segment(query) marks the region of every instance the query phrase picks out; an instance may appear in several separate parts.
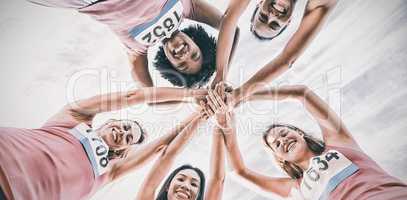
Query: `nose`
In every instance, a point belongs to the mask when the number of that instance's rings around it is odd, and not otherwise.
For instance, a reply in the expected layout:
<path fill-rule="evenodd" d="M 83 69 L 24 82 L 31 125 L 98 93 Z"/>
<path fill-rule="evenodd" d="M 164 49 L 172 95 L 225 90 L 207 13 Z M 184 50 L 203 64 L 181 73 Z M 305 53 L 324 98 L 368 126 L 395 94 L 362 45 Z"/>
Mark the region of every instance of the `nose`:
<path fill-rule="evenodd" d="M 187 191 L 189 191 L 190 190 L 189 185 L 185 182 L 181 184 L 181 188 Z"/>
<path fill-rule="evenodd" d="M 280 137 L 279 140 L 281 144 L 286 144 L 288 140 L 286 137 Z"/>

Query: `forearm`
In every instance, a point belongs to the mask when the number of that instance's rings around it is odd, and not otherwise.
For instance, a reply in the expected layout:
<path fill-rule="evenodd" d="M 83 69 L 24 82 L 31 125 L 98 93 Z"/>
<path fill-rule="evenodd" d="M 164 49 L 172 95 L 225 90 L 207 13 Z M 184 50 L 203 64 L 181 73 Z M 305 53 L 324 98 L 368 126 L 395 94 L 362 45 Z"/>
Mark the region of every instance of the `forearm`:
<path fill-rule="evenodd" d="M 174 128 L 168 133 L 162 136 L 147 144 L 140 149 L 129 154 L 126 159 L 118 163 L 112 168 L 111 173 L 111 179 L 113 180 L 118 178 L 139 167 L 143 166 L 153 158 L 165 149 L 176 136 L 194 119 L 199 115 L 199 113 L 195 113 L 184 120 L 178 125 Z"/>
<path fill-rule="evenodd" d="M 88 99 L 79 101 L 71 104 L 71 109 L 75 111 L 84 115 L 94 115 L 98 113 L 112 111 L 121 109 L 135 105 L 141 103 L 153 103 L 171 101 L 182 101 L 186 98 L 193 98 L 200 97 L 208 93 L 203 89 L 193 89 L 171 88 L 164 88 L 166 87 L 158 88 L 150 87 L 146 88 L 137 89 L 132 91 L 111 93 L 108 94 L 95 96 Z"/>
<path fill-rule="evenodd" d="M 134 80 L 138 83 L 140 87 L 150 87 L 154 86 L 150 73 L 149 73 L 147 56 L 145 55 L 140 55 L 132 53 L 128 53 L 131 71 L 131 75 L 133 79 Z"/>
<path fill-rule="evenodd" d="M 164 158 L 168 160 L 168 159 L 172 160 L 178 154 L 182 151 L 184 146 L 191 140 L 194 135 L 199 124 L 199 123 L 203 121 L 203 116 L 200 114 L 194 114 L 193 118 L 189 124 L 174 138 L 168 146 L 163 153 L 162 157 L 166 157 Z"/>
<path fill-rule="evenodd" d="M 225 173 L 225 155 L 223 133 L 220 128 L 215 127 L 212 136 L 213 140 L 212 145 L 210 167 L 210 171 L 208 185 L 207 189 L 205 193 L 205 200 L 221 200 L 224 185 Z"/>
<path fill-rule="evenodd" d="M 287 86 L 284 86 L 280 87 L 270 88 L 259 91 L 255 93 L 243 100 L 241 101 L 244 102 L 262 100 L 275 100 L 277 101 L 289 99 L 298 99 L 304 95 L 304 91 L 306 90 L 306 87 L 301 85 L 291 85 Z"/>
<path fill-rule="evenodd" d="M 246 98 L 259 91 L 267 87 L 269 83 L 288 70 L 290 65 L 282 56 L 279 56 L 265 66 L 247 81 L 240 87 L 234 90 L 233 92 L 234 100 L 239 101 Z"/>
<path fill-rule="evenodd" d="M 211 152 L 210 173 L 210 179 L 221 181 L 223 182 L 225 175 L 225 169 L 224 171 L 225 163 L 224 161 L 225 157 L 224 138 L 223 133 L 221 129 L 217 127 L 214 128 L 213 137 L 212 148 Z"/>

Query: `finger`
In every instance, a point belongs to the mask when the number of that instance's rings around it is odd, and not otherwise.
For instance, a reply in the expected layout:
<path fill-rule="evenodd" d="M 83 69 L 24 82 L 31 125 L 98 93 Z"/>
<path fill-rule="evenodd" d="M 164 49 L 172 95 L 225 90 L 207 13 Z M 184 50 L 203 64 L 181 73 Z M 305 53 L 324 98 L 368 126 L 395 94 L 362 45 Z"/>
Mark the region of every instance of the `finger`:
<path fill-rule="evenodd" d="M 211 100 L 213 105 L 216 106 L 217 109 L 221 109 L 220 101 L 219 103 L 217 99 L 215 96 L 214 91 L 210 90 L 212 91 L 209 91 L 209 95 L 208 95 L 210 99 Z"/>
<path fill-rule="evenodd" d="M 214 96 L 219 104 L 220 104 L 220 109 L 221 107 L 223 113 L 224 112 L 227 110 L 227 106 L 223 99 L 222 98 L 218 93 L 214 93 Z"/>
<path fill-rule="evenodd" d="M 208 114 L 205 103 L 203 103 L 205 102 L 201 100 L 200 102 L 199 100 L 199 104 L 201 108 L 206 115 L 208 115 Z"/>
<path fill-rule="evenodd" d="M 207 98 L 206 96 L 208 103 L 207 101 L 207 105 L 209 105 L 209 107 L 212 111 L 216 113 L 218 110 L 218 109 L 214 104 L 208 95 Z"/>
<path fill-rule="evenodd" d="M 221 96 L 222 96 L 223 91 L 222 90 L 222 85 L 224 84 L 217 84 L 215 90 L 215 92 Z"/>

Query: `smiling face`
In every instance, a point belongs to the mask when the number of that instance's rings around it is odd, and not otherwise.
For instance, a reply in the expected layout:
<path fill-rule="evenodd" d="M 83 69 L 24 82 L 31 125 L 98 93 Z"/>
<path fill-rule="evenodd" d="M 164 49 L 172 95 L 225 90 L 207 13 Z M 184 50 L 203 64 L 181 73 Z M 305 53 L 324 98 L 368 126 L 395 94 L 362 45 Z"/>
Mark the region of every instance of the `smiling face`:
<path fill-rule="evenodd" d="M 264 139 L 268 147 L 273 151 L 274 155 L 278 160 L 282 160 L 294 163 L 299 162 L 303 160 L 309 158 L 305 158 L 311 151 L 309 150 L 303 134 L 296 131 L 292 129 L 285 127 L 275 127 L 268 132 Z"/>
<path fill-rule="evenodd" d="M 263 38 L 267 39 L 271 39 L 277 36 L 282 32 L 289 23 L 291 19 L 292 13 L 294 9 L 294 0 L 262 0 L 258 5 L 258 7 L 255 12 L 251 23 L 251 31 L 257 35 Z"/>
<path fill-rule="evenodd" d="M 164 43 L 164 53 L 175 69 L 183 73 L 188 74 L 195 74 L 200 71 L 202 67 L 203 59 L 202 53 L 200 49 L 197 45 L 189 36 L 184 33 L 180 31 L 176 33 L 169 39 Z"/>
<path fill-rule="evenodd" d="M 109 120 L 109 121 L 102 126 L 102 127 L 97 130 L 97 134 L 102 137 L 102 138 L 109 147 L 111 149 L 120 150 L 128 148 L 132 145 L 142 142 L 143 138 L 144 138 L 142 129 L 136 122 L 129 120 Z"/>
<path fill-rule="evenodd" d="M 184 169 L 180 171 L 179 171 L 172 180 L 168 189 L 168 191 L 167 196 L 168 200 L 196 200 L 197 197 L 199 192 L 200 186 L 200 181 L 201 183 L 200 177 L 197 172 L 191 169 Z"/>

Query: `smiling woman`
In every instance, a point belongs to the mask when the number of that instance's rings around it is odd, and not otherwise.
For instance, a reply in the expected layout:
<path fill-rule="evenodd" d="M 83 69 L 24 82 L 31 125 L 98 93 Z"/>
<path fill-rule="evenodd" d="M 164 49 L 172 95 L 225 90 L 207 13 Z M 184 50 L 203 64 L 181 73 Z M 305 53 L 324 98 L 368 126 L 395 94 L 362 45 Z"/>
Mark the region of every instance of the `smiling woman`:
<path fill-rule="evenodd" d="M 187 39 L 176 38 L 169 41 L 165 46 L 160 48 L 155 57 L 154 61 L 154 65 L 160 73 L 162 77 L 166 79 L 174 85 L 182 87 L 200 87 L 206 84 L 210 79 L 216 69 L 216 39 L 207 33 L 201 25 L 194 25 L 180 31 L 184 34 L 182 35 L 187 35 L 195 41 L 196 45 L 191 44 Z M 171 64 L 175 62 L 177 63 L 175 65 Z"/>
<path fill-rule="evenodd" d="M 168 176 L 160 190 L 157 196 L 156 200 L 167 200 L 184 199 L 189 200 L 187 199 L 198 200 L 203 200 L 205 188 L 205 177 L 203 172 L 198 168 L 193 167 L 190 165 L 182 165 L 176 169 Z"/>

